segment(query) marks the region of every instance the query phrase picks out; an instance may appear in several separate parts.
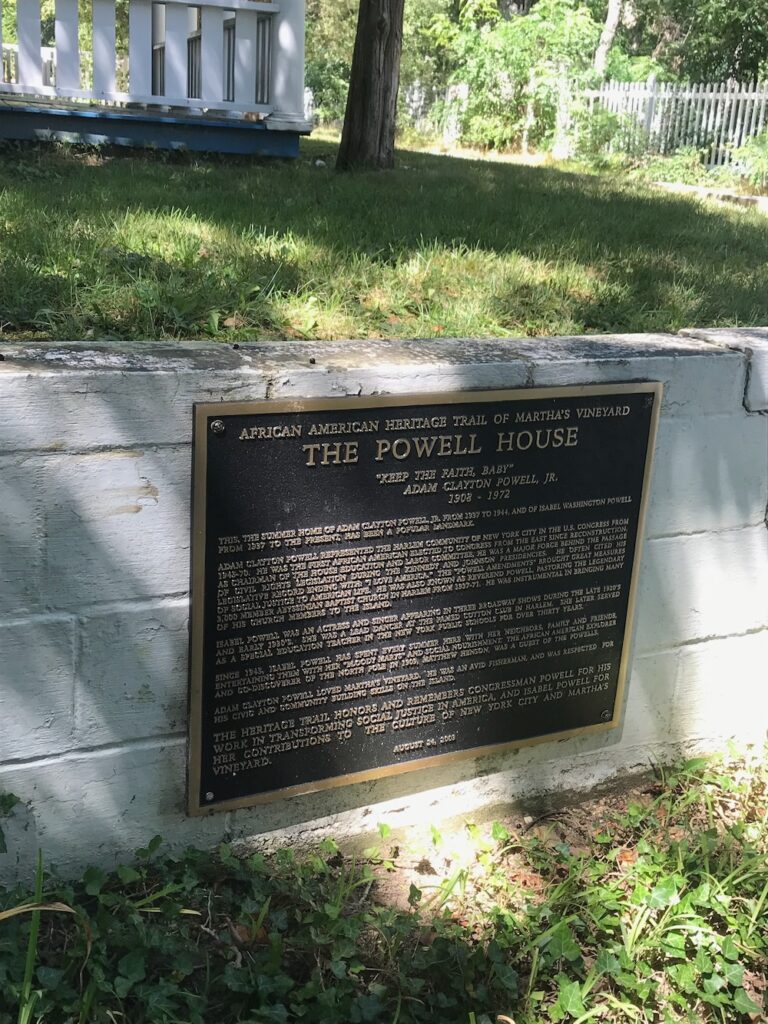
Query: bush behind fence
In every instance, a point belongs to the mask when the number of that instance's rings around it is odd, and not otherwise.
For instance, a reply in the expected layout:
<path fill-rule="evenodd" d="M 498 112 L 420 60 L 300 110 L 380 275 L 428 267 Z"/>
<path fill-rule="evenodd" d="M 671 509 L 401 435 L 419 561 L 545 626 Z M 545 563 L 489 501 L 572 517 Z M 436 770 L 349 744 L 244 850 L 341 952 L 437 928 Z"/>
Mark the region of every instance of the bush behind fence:
<path fill-rule="evenodd" d="M 611 151 L 642 155 L 648 153 L 665 155 L 690 146 L 705 152 L 705 162 L 713 167 L 731 163 L 734 151 L 765 130 L 768 104 L 768 81 L 745 84 L 732 81 L 723 83 L 660 83 L 650 79 L 642 83 L 605 82 L 599 89 L 588 90 L 583 94 L 588 101 L 589 119 L 608 114 L 616 119 L 615 130 L 606 147 Z"/>

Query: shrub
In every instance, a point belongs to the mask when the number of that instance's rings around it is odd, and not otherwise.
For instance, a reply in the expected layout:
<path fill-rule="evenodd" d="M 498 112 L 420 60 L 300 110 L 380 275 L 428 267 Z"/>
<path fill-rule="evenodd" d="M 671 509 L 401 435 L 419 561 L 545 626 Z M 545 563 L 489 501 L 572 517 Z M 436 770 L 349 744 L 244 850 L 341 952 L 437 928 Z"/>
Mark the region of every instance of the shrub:
<path fill-rule="evenodd" d="M 762 192 L 768 190 L 768 129 L 760 134 L 751 138 L 733 153 L 734 160 L 741 171 L 742 177 L 752 186 Z"/>
<path fill-rule="evenodd" d="M 554 137 L 558 105 L 563 102 L 563 89 L 576 96 L 591 78 L 591 58 L 599 33 L 599 27 L 586 8 L 571 0 L 540 0 L 529 15 L 478 26 L 465 16 L 454 41 L 457 69 L 453 79 L 468 83 L 469 95 L 461 120 L 462 142 L 482 147 L 507 148 L 519 145 L 527 130 L 532 145 L 547 145 Z"/>

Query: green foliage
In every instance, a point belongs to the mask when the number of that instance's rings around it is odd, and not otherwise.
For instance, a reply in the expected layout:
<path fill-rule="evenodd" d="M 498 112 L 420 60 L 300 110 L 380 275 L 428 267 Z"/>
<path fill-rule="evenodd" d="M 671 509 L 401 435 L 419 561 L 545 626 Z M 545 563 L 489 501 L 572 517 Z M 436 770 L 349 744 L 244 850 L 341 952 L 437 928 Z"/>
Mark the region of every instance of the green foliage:
<path fill-rule="evenodd" d="M 768 130 L 764 130 L 761 134 L 751 137 L 740 147 L 734 150 L 732 155 L 735 165 L 741 169 L 742 177 L 754 188 L 764 193 L 768 188 Z"/>
<path fill-rule="evenodd" d="M 651 75 L 659 82 L 675 81 L 675 75 L 662 64 L 649 55 L 633 55 L 627 52 L 619 45 L 614 45 L 609 52 L 606 74 L 606 79 L 624 82 L 646 82 Z"/>
<path fill-rule="evenodd" d="M 321 124 L 343 119 L 354 45 L 354 36 L 357 19 L 357 5 L 355 0 L 308 0 L 307 7 L 306 63 L 305 70 L 306 85 L 313 91 L 316 116 Z"/>
<path fill-rule="evenodd" d="M 597 107 L 591 112 L 585 108 L 579 111 L 575 119 L 575 156 L 600 168 L 609 162 L 605 156 L 611 143 L 621 131 L 621 119 L 615 114 L 601 107 Z"/>
<path fill-rule="evenodd" d="M 662 181 L 716 188 L 721 187 L 732 187 L 738 183 L 738 176 L 728 165 L 708 168 L 705 162 L 706 151 L 692 146 L 680 148 L 672 154 L 665 156 L 650 155 L 637 162 L 632 168 L 631 173 L 635 179 L 649 182 Z"/>
<path fill-rule="evenodd" d="M 480 147 L 507 148 L 519 145 L 527 129 L 531 144 L 540 145 L 552 139 L 560 91 L 577 90 L 591 79 L 591 59 L 601 30 L 585 7 L 574 0 L 539 0 L 529 15 L 485 24 L 479 28 L 474 20 L 464 18 L 452 41 L 456 70 L 453 78 L 469 85 L 469 98 L 461 117 L 461 138 L 465 143 Z"/>
<path fill-rule="evenodd" d="M 314 93 L 317 115 L 322 124 L 343 119 L 353 51 L 358 5 L 357 0 L 309 0 L 307 8 L 306 81 Z M 454 0 L 406 0 L 404 17 L 402 54 L 400 68 L 400 97 L 402 101 L 408 88 L 417 83 L 431 98 L 445 85 L 450 70 L 447 64 L 447 53 L 439 28 L 451 18 Z M 400 109 L 400 124 L 407 124 L 406 112 L 401 102 Z"/>
<path fill-rule="evenodd" d="M 350 70 L 350 63 L 340 59 L 320 55 L 309 58 L 306 63 L 305 74 L 306 86 L 311 89 L 314 97 L 316 118 L 320 124 L 325 124 L 343 120 L 346 104 Z"/>
<path fill-rule="evenodd" d="M 724 81 L 731 77 L 744 82 L 753 80 L 762 74 L 768 59 L 768 0 L 640 0 L 633 7 L 633 18 L 622 27 L 619 36 L 620 43 L 627 53 L 651 55 L 670 72 L 684 81 Z"/>
<path fill-rule="evenodd" d="M 30 925 L 24 967 L 24 973 L 18 1000 L 19 1004 L 18 1024 L 30 1024 L 36 1003 L 40 993 L 32 988 L 40 929 L 41 910 L 32 910 L 30 920 Z M 39 853 L 35 875 L 34 904 L 42 903 L 43 883 L 43 870 L 42 857 Z"/>
<path fill-rule="evenodd" d="M 169 854 L 156 836 L 131 864 L 110 872 L 90 867 L 78 882 L 68 883 L 37 873 L 33 907 L 71 911 L 50 916 L 42 929 L 39 911 L 3 917 L 3 907 L 17 905 L 24 893 L 0 891 L 0 1024 L 40 1021 L 111 1024 L 120 1019 L 136 1024 L 292 1024 L 313 1019 L 329 1024 L 463 1024 L 512 1018 L 519 1024 L 600 1020 L 607 1022 L 737 1024 L 758 1019 L 768 979 L 768 772 L 764 763 L 698 758 L 674 767 L 624 801 L 617 798 L 559 816 L 562 821 L 519 833 L 512 822 L 496 823 L 487 831 L 469 824 L 462 836 L 433 831 L 424 848 L 437 875 L 434 887 L 409 883 L 412 852 L 402 859 L 395 847 L 369 861 L 344 857 L 330 838 L 314 852 L 239 857 L 225 844 L 214 855 L 193 850 Z M 387 902 L 394 878 L 402 893 L 395 903 Z M 391 836 L 386 826 L 378 827 L 382 842 Z"/>

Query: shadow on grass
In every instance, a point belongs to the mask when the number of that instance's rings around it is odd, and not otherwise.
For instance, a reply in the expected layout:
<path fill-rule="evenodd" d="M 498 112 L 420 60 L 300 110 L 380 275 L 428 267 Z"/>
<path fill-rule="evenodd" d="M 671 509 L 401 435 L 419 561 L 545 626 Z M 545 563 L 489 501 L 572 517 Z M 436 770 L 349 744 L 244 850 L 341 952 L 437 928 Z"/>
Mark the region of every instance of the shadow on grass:
<path fill-rule="evenodd" d="M 30 323 L 29 304 L 61 313 L 48 329 L 61 338 L 76 307 L 85 330 L 137 337 L 151 329 L 172 336 L 218 334 L 210 313 L 242 311 L 255 284 L 271 301 L 314 298 L 323 306 L 341 305 L 350 312 L 345 323 L 362 335 L 405 336 L 435 320 L 479 335 L 676 329 L 690 323 L 754 323 L 768 316 L 768 274 L 764 262 L 766 227 L 756 215 L 710 208 L 687 199 L 625 187 L 624 182 L 540 168 L 403 151 L 395 172 L 335 174 L 333 145 L 309 140 L 295 163 L 183 155 L 96 155 L 29 147 L 0 153 L 4 174 L 5 235 L 0 253 L 6 285 L 0 284 L 0 314 L 20 330 Z M 119 248 L 125 223 L 141 217 L 159 218 L 155 238 L 141 237 L 141 226 L 133 225 L 135 253 L 126 261 L 100 258 L 103 251 Z M 286 327 L 284 307 L 243 317 L 247 328 L 295 337 Z M 128 301 L 119 291 L 135 286 L 137 308 L 130 324 L 111 312 Z M 477 304 L 476 322 L 451 315 L 471 300 Z M 85 254 L 61 237 L 73 229 L 81 231 Z M 195 238 L 208 233 L 217 238 L 210 259 Z M 361 297 L 373 288 L 380 310 L 373 317 Z M 297 334 L 328 336 L 310 319 Z M 56 248 L 63 249 L 57 275 L 49 275 Z M 157 268 L 140 264 L 161 254 Z"/>

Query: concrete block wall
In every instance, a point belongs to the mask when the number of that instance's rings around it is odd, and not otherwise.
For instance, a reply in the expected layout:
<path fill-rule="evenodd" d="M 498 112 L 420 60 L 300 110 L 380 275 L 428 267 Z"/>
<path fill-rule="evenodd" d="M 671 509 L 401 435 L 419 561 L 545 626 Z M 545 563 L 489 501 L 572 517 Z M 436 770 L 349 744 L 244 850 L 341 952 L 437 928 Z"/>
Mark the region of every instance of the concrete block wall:
<path fill-rule="evenodd" d="M 175 847 L 256 836 L 265 846 L 333 834 L 341 839 L 371 830 L 382 819 L 395 827 L 464 814 L 545 791 L 586 788 L 689 750 L 716 749 L 731 735 L 741 742 L 763 742 L 768 714 L 768 329 L 660 335 L 483 341 L 297 343 L 226 346 L 202 343 L 121 345 L 33 343 L 4 346 L 0 366 L 0 788 L 23 800 L 4 827 L 10 852 L 0 858 L 0 878 L 29 877 L 37 847 L 65 873 L 94 862 L 111 864 L 159 833 Z M 638 596 L 634 653 L 622 727 L 605 734 L 556 742 L 200 819 L 184 814 L 192 403 L 272 398 L 386 394 L 630 381 L 662 380 L 665 388 Z"/>

